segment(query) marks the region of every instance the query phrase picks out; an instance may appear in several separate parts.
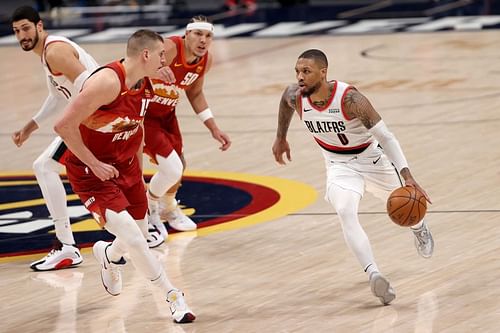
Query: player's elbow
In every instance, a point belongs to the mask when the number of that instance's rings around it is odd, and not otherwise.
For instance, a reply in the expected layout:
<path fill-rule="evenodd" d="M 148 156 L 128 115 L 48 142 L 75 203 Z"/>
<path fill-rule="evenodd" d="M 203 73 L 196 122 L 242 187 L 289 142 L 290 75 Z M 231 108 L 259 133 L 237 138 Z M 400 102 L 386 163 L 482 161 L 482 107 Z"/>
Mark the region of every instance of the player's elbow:
<path fill-rule="evenodd" d="M 68 131 L 68 127 L 67 124 L 65 124 L 64 120 L 59 120 L 61 121 L 56 122 L 53 128 L 54 132 L 64 139 L 67 135 Z"/>
<path fill-rule="evenodd" d="M 383 146 L 385 145 L 383 144 L 388 144 L 396 140 L 396 138 L 393 133 L 389 130 L 383 121 L 381 119 L 375 126 L 370 129 L 369 130 L 369 131 L 379 143 Z"/>

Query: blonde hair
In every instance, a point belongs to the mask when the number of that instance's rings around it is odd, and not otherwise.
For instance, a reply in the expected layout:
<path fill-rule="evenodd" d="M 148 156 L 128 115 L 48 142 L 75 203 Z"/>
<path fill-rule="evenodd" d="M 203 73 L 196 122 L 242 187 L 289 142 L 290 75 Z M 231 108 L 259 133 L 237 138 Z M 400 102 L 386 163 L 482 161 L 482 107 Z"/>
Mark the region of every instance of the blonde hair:
<path fill-rule="evenodd" d="M 206 16 L 202 15 L 196 15 L 190 19 L 189 23 L 202 22 L 206 22 L 211 23 Z"/>
<path fill-rule="evenodd" d="M 146 29 L 139 29 L 129 37 L 127 44 L 127 56 L 135 56 L 141 52 L 145 49 L 153 48 L 158 41 L 163 42 L 163 37 L 156 32 Z"/>

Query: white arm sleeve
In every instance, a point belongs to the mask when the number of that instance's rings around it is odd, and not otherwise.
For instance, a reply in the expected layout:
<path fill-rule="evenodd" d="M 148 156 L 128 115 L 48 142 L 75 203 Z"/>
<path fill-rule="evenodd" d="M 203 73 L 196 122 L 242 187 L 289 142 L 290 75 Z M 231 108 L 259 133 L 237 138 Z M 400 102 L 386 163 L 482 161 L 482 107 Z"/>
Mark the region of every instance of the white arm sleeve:
<path fill-rule="evenodd" d="M 85 70 L 74 80 L 73 84 L 75 88 L 75 90 L 78 94 L 80 92 L 83 86 L 83 85 L 89 76 L 92 73 L 87 70 Z"/>
<path fill-rule="evenodd" d="M 383 120 L 380 120 L 376 125 L 369 130 L 369 131 L 379 143 L 383 147 L 384 153 L 395 166 L 399 173 L 403 168 L 408 167 L 408 164 L 398 140 L 396 138 L 393 133 L 389 131 Z"/>
<path fill-rule="evenodd" d="M 59 102 L 59 99 L 51 93 L 49 93 L 49 94 L 39 111 L 32 118 L 38 126 L 50 116 L 59 110 L 58 106 Z"/>

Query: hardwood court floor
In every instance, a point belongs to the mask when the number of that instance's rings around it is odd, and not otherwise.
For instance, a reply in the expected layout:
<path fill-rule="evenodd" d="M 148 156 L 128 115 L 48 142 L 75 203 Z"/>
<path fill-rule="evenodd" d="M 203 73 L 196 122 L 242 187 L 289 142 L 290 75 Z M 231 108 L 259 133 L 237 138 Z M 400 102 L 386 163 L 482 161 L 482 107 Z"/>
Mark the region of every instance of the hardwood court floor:
<path fill-rule="evenodd" d="M 497 31 L 483 31 L 337 37 L 319 36 L 282 39 L 240 39 L 216 40 L 213 47 L 217 62 L 206 80 L 206 94 L 220 127 L 231 135 L 234 147 L 222 154 L 184 101 L 178 110 L 185 141 L 188 169 L 227 171 L 287 178 L 310 184 L 319 192 L 318 201 L 298 213 L 247 228 L 197 237 L 190 235 L 173 239 L 156 251 L 168 269 L 172 281 L 186 292 L 187 299 L 199 318 L 194 324 L 178 326 L 171 323 L 165 303 L 153 295 L 149 287 L 131 265 L 125 268 L 123 293 L 118 297 L 108 296 L 102 288 L 97 264 L 87 250 L 82 267 L 63 271 L 39 273 L 29 271 L 27 259 L 0 264 L 0 332 L 13 332 L 359 332 L 498 332 L 500 328 L 500 262 L 498 254 L 500 248 L 499 149 L 500 71 L 498 67 L 500 36 Z M 370 292 L 366 277 L 345 245 L 338 220 L 331 207 L 322 200 L 325 174 L 321 154 L 298 120 L 294 119 L 289 133 L 293 162 L 285 167 L 276 166 L 270 150 L 275 136 L 277 108 L 283 87 L 294 80 L 294 67 L 297 56 L 307 48 L 322 48 L 330 59 L 329 78 L 343 80 L 354 84 L 369 97 L 402 144 L 414 174 L 434 200 L 427 217 L 436 241 L 435 255 L 428 261 L 416 255 L 410 231 L 392 224 L 384 213 L 384 204 L 367 194 L 361 205 L 361 221 L 371 241 L 379 266 L 394 285 L 398 296 L 391 306 L 381 306 Z M 31 163 L 50 141 L 51 126 L 43 128 L 20 150 L 11 143 L 9 135 L 36 111 L 47 93 L 38 58 L 15 47 L 2 47 L 0 94 L 2 102 L 1 171 L 29 170 Z M 102 45 L 84 45 L 102 64 L 124 54 L 123 44 Z"/>

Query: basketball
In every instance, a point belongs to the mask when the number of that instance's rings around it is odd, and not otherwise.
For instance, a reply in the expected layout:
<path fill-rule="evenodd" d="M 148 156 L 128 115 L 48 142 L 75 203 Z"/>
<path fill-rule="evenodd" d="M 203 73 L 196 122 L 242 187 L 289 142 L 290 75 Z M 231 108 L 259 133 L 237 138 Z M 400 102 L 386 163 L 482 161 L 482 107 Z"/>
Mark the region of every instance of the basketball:
<path fill-rule="evenodd" d="M 393 222 L 401 226 L 408 227 L 417 224 L 425 216 L 427 208 L 427 202 L 425 196 L 415 188 L 410 186 L 407 186 L 398 188 L 391 193 L 387 201 L 387 213 Z"/>

